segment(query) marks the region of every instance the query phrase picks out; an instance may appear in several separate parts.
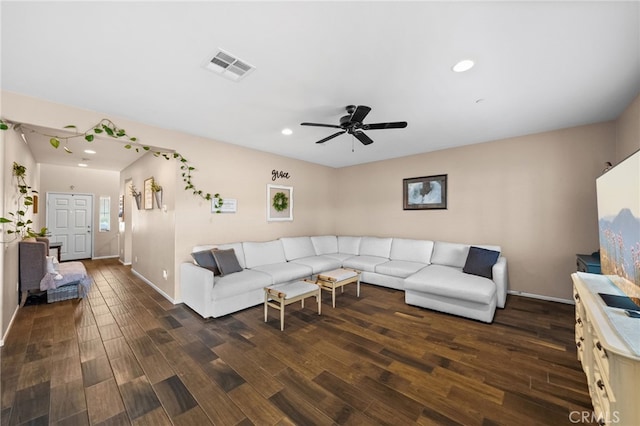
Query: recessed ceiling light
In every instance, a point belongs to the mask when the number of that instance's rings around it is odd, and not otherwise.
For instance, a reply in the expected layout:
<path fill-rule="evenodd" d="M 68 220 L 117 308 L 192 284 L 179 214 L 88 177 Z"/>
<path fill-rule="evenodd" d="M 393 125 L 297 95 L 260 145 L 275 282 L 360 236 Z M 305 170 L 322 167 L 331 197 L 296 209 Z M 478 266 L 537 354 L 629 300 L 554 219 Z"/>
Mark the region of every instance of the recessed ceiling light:
<path fill-rule="evenodd" d="M 84 149 L 84 153 L 91 154 L 96 154 L 96 151 L 90 149 L 86 149 L 85 151 Z"/>
<path fill-rule="evenodd" d="M 285 128 L 280 132 L 284 135 L 290 135 L 294 132 L 289 128 Z"/>
<path fill-rule="evenodd" d="M 78 163 L 78 166 L 81 167 L 87 167 L 89 166 L 85 163 Z"/>
<path fill-rule="evenodd" d="M 451 69 L 455 72 L 464 72 L 469 70 L 474 66 L 474 62 L 471 60 L 466 59 L 468 60 L 462 60 L 455 64 Z"/>

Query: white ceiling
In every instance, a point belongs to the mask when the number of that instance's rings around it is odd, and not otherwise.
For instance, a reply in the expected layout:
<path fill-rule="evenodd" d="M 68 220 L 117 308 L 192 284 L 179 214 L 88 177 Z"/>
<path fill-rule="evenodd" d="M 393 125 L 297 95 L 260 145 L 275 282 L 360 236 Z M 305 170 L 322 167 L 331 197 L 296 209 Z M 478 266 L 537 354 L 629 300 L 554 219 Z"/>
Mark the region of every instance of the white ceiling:
<path fill-rule="evenodd" d="M 229 2 L 2 2 L 2 89 L 102 113 L 111 118 L 120 117 L 325 165 L 339 167 L 614 119 L 640 93 L 640 2 Z M 304 121 L 337 124 L 348 104 L 373 107 L 365 122 L 408 121 L 408 128 L 366 132 L 376 143 L 365 147 L 345 134 L 319 146 L 313 142 L 332 134 L 335 129 L 299 126 Z M 219 47 L 257 67 L 243 80 L 235 83 L 203 68 Z M 451 66 L 465 57 L 477 64 L 469 73 L 452 73 Z M 280 134 L 285 126 L 293 130 L 291 137 Z"/>

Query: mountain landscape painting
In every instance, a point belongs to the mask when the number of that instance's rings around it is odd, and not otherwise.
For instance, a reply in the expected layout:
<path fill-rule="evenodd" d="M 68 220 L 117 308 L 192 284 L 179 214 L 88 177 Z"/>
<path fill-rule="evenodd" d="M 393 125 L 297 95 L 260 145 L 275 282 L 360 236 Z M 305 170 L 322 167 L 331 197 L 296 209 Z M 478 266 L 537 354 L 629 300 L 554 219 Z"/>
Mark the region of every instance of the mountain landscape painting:
<path fill-rule="evenodd" d="M 631 297 L 640 297 L 640 151 L 637 151 L 614 167 L 606 172 L 596 180 L 601 267 L 602 273 L 607 276 L 624 292 Z"/>
<path fill-rule="evenodd" d="M 624 208 L 614 217 L 606 217 L 599 220 L 601 268 L 604 274 L 609 275 L 616 275 L 640 287 L 640 218 L 634 216 L 630 209 Z"/>

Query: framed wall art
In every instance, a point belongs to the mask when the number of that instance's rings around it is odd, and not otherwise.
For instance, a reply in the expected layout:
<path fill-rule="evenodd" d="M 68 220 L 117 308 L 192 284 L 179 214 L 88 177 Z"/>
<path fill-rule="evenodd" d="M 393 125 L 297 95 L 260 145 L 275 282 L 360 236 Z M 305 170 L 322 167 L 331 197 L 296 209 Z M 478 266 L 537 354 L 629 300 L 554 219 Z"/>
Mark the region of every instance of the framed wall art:
<path fill-rule="evenodd" d="M 293 221 L 293 187 L 268 184 L 267 187 L 267 221 Z"/>
<path fill-rule="evenodd" d="M 403 179 L 403 210 L 420 210 L 447 209 L 447 174 L 441 175 L 428 176 Z"/>
<path fill-rule="evenodd" d="M 153 185 L 153 177 L 150 177 L 144 181 L 144 209 L 153 209 L 153 197 L 154 199 L 152 187 Z"/>

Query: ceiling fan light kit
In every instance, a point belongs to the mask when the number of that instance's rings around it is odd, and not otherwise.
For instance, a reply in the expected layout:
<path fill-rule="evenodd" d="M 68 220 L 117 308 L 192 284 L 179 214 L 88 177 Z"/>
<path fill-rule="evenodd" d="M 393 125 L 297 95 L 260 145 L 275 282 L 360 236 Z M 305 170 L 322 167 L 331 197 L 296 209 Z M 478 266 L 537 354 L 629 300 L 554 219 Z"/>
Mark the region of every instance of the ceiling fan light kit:
<path fill-rule="evenodd" d="M 309 126 L 335 128 L 342 130 L 316 142 L 317 144 L 321 144 L 345 133 L 347 133 L 358 139 L 362 144 L 367 145 L 372 144 L 373 140 L 366 135 L 362 130 L 375 130 L 384 129 L 403 128 L 407 127 L 407 122 L 388 122 L 382 123 L 364 124 L 363 121 L 372 109 L 370 107 L 361 105 L 360 106 L 348 105 L 346 109 L 347 114 L 339 119 L 340 125 L 304 122 L 300 124 L 303 126 Z"/>

